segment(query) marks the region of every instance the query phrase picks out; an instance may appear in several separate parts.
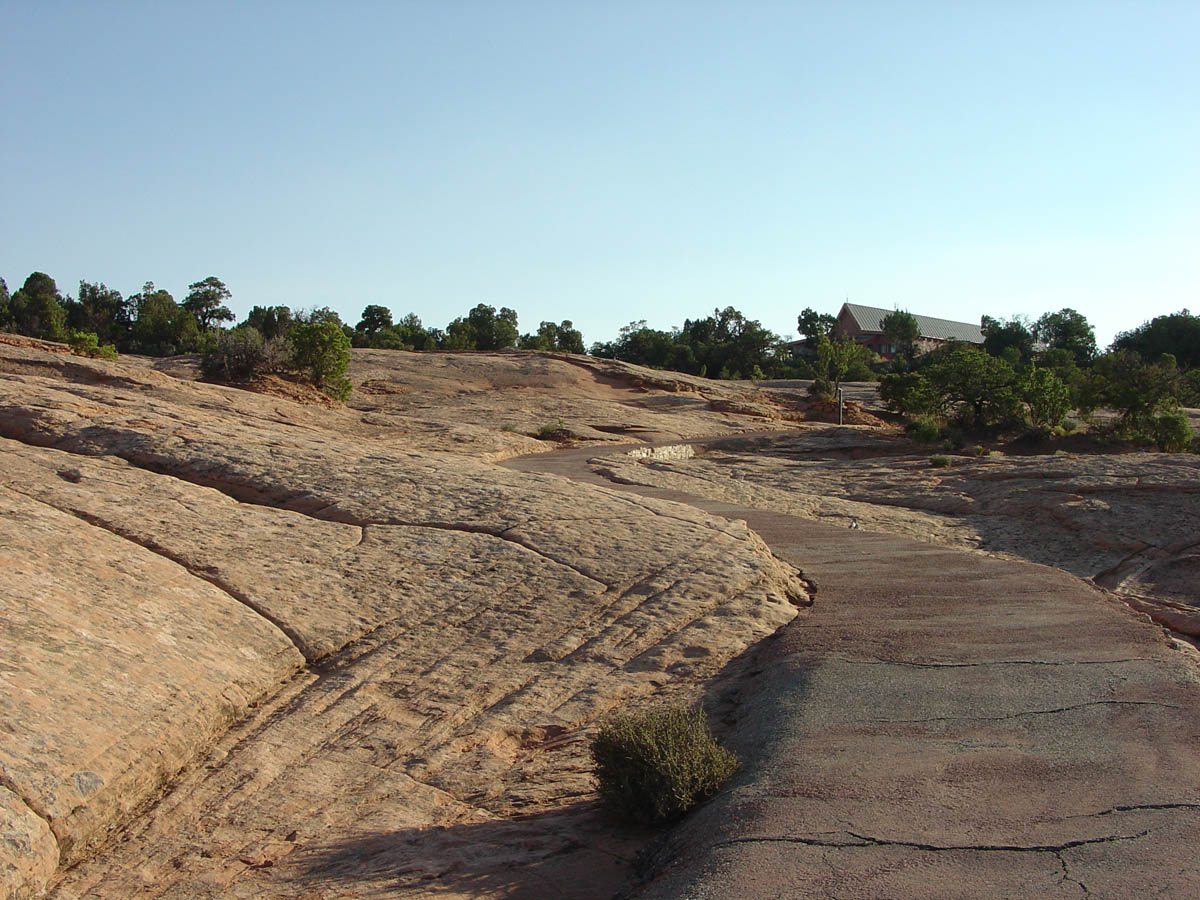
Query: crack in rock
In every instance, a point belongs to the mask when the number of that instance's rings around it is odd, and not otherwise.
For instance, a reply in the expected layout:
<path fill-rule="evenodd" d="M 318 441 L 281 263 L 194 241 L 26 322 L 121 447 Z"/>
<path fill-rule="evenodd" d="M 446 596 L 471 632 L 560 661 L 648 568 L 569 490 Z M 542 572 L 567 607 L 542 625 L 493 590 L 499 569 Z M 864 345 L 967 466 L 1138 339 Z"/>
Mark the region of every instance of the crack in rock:
<path fill-rule="evenodd" d="M 191 576 L 211 585 L 268 622 L 283 634 L 308 663 L 322 655 L 307 642 L 301 634 L 257 603 L 249 596 L 210 572 L 202 570 L 190 565 L 173 552 L 154 541 L 139 538 L 94 514 L 58 506 L 31 493 L 23 491 L 16 485 L 8 485 L 10 489 L 22 496 L 125 540 L 182 568 Z"/>
<path fill-rule="evenodd" d="M 1151 833 L 1149 828 L 1133 834 L 1121 835 L 1109 835 L 1095 838 L 1077 839 L 1055 844 L 1033 845 L 981 844 L 945 845 L 880 838 L 849 831 L 844 833 L 854 840 L 832 840 L 815 837 L 797 837 L 789 836 L 733 838 L 713 844 L 714 849 L 742 844 L 765 843 L 790 843 L 808 846 L 839 849 L 871 847 L 900 847 L 930 852 L 1014 852 L 1057 853 L 1083 846 L 1141 839 Z"/>
<path fill-rule="evenodd" d="M 1094 706 L 1112 705 L 1153 706 L 1175 710 L 1179 710 L 1180 706 L 1152 701 L 1114 700 L 1096 700 L 1067 706 L 1041 710 L 1030 710 L 996 716 L 973 715 L 932 717 L 919 719 L 879 719 L 875 721 L 897 724 L 913 724 L 954 721 L 999 721 L 1030 716 L 1051 715 L 1067 712 Z"/>

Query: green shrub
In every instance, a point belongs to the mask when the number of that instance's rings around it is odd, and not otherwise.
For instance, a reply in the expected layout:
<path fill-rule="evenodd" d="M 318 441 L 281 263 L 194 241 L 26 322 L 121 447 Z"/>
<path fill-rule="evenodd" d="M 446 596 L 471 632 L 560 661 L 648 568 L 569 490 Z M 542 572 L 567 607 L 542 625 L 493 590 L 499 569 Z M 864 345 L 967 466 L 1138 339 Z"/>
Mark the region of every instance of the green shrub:
<path fill-rule="evenodd" d="M 833 387 L 831 382 L 824 378 L 817 378 L 809 386 L 807 390 L 808 394 L 815 399 L 820 400 L 833 400 Z"/>
<path fill-rule="evenodd" d="M 930 457 L 929 462 L 931 466 L 939 468 L 944 467 L 950 467 L 952 463 L 951 459 L 948 455 L 938 454 Z"/>
<path fill-rule="evenodd" d="M 664 707 L 643 712 L 617 715 L 606 724 L 592 741 L 591 752 L 600 793 L 607 806 L 621 818 L 641 824 L 660 824 L 680 817 L 695 804 L 713 794 L 736 770 L 739 764 L 736 755 L 717 744 L 708 729 L 703 710 L 680 707 Z"/>
<path fill-rule="evenodd" d="M 577 437 L 574 432 L 569 429 L 561 417 L 555 422 L 542 425 L 538 430 L 534 436 L 541 440 L 562 441 L 566 441 Z"/>
<path fill-rule="evenodd" d="M 67 338 L 67 342 L 72 351 L 76 355 L 109 360 L 114 360 L 118 358 L 118 354 L 114 345 L 110 344 L 100 345 L 98 335 L 93 332 L 72 331 Z"/>
<path fill-rule="evenodd" d="M 1030 420 L 1034 426 L 1057 426 L 1064 421 L 1071 406 L 1071 390 L 1052 369 L 1032 368 L 1021 379 L 1020 387 L 1024 401 L 1028 404 Z"/>
<path fill-rule="evenodd" d="M 1194 368 L 1182 374 L 1177 392 L 1179 401 L 1182 406 L 1193 408 L 1200 408 L 1200 368 Z"/>
<path fill-rule="evenodd" d="M 1154 420 L 1154 440 L 1160 451 L 1167 452 L 1183 452 L 1189 449 L 1195 440 L 1187 418 L 1182 412 L 1177 411 L 1159 416 Z"/>
<path fill-rule="evenodd" d="M 938 442 L 942 437 L 943 432 L 941 426 L 933 420 L 926 418 L 917 418 L 906 425 L 906 432 L 909 438 L 918 443 L 925 444 L 932 444 Z"/>
<path fill-rule="evenodd" d="M 344 375 L 349 361 L 350 340 L 339 325 L 332 321 L 295 325 L 290 333 L 292 352 L 288 367 L 299 372 L 313 384 L 328 394 L 344 401 L 349 395 L 352 385 Z"/>
<path fill-rule="evenodd" d="M 284 338 L 264 339 L 254 326 L 244 325 L 225 331 L 212 332 L 211 342 L 204 350 L 200 362 L 201 370 L 206 376 L 228 382 L 247 382 L 268 373 L 282 371 L 287 355 L 287 346 Z"/>

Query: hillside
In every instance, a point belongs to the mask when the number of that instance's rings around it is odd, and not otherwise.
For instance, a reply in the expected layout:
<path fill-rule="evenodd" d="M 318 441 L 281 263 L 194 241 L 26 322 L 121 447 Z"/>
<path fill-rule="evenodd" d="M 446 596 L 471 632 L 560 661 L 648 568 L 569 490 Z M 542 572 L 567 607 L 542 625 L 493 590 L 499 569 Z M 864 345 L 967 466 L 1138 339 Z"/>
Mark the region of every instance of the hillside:
<path fill-rule="evenodd" d="M 59 895 L 131 896 L 150 866 L 160 896 L 259 896 L 248 869 L 272 875 L 273 892 L 290 867 L 313 867 L 337 881 L 336 846 L 351 846 L 383 824 L 414 834 L 411 870 L 400 880 L 414 889 L 455 866 L 462 853 L 437 830 L 477 825 L 494 841 L 495 867 L 583 855 L 612 861 L 604 843 L 580 841 L 577 830 L 599 828 L 585 758 L 588 729 L 609 710 L 650 696 L 693 695 L 703 679 L 806 605 L 805 584 L 742 524 L 492 465 L 483 460 L 547 445 L 499 427 L 569 415 L 573 429 L 606 439 L 628 425 L 685 435 L 760 426 L 762 419 L 712 410 L 700 394 L 637 386 L 602 369 L 532 355 L 486 358 L 391 356 L 408 364 L 387 370 L 379 353 L 354 360 L 361 389 L 350 406 L 333 408 L 173 377 L 141 359 L 106 363 L 0 342 L 0 529 L 6 741 L 0 753 L 7 841 L 2 896 L 30 897 L 70 865 L 103 856 L 106 862 L 72 870 Z M 129 861 L 112 843 L 147 844 L 151 858 Z M 521 845 L 510 843 L 504 824 L 523 820 Z"/>
<path fill-rule="evenodd" d="M 603 897 L 646 889 L 653 896 L 722 895 L 726 881 L 697 881 L 729 847 L 773 823 L 775 804 L 807 790 L 838 823 L 866 811 L 948 841 L 938 823 L 981 815 L 978 797 L 950 814 L 923 795 L 935 770 L 953 772 L 976 734 L 938 735 L 940 749 L 906 774 L 903 803 L 890 796 L 888 758 L 846 752 L 870 727 L 917 712 L 950 722 L 999 701 L 1001 722 L 1043 722 L 1057 707 L 1117 710 L 1051 731 L 988 733 L 1018 775 L 1048 751 L 1064 792 L 1037 802 L 1074 822 L 1110 795 L 1189 811 L 1200 803 L 1171 799 L 1196 771 L 1195 720 L 1176 714 L 1197 699 L 1193 651 L 1080 579 L 1115 589 L 1186 631 L 1197 602 L 1192 573 L 1200 480 L 1193 457 L 990 457 L 942 469 L 858 406 L 843 429 L 810 423 L 803 394 L 656 372 L 617 362 L 556 354 L 353 352 L 349 404 L 331 404 L 294 383 L 272 380 L 252 391 L 198 382 L 195 359 L 91 361 L 34 341 L 0 339 L 0 651 L 5 689 L 0 698 L 0 897 L 110 898 Z M 595 803 L 587 740 L 609 711 L 670 698 L 705 702 L 748 762 L 734 791 L 669 838 L 614 827 Z M 1025 665 L 1033 654 L 1042 673 L 998 699 L 991 677 L 943 680 L 922 674 L 941 666 Z M 1143 834 L 1164 834 L 1160 856 L 1190 842 L 1194 829 L 1165 813 L 1138 813 Z M 922 643 L 906 591 L 937 612 L 933 637 L 955 633 L 953 644 Z M 883 784 L 874 806 L 856 801 L 847 770 Z M 693 442 L 658 456 L 626 454 L 636 441 Z M 913 727 L 871 738 L 903 755 Z M 1003 843 L 1010 820 L 993 816 L 977 828 Z M 1019 798 L 1038 782 L 992 783 L 978 784 Z M 981 617 L 964 604 L 1000 588 Z M 829 780 L 819 786 L 794 766 L 801 759 Z M 970 586 L 940 597 L 948 571 Z M 635 861 L 648 849 L 659 862 L 639 875 Z M 810 875 L 771 863 L 796 886 Z M 1102 762 L 1107 796 L 1093 795 Z"/>

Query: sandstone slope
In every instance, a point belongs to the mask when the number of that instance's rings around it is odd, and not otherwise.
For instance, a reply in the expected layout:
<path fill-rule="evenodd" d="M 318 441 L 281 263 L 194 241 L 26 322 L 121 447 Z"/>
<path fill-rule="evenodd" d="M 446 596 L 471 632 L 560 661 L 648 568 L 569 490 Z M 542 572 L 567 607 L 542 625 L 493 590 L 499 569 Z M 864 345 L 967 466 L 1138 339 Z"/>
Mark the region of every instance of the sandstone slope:
<path fill-rule="evenodd" d="M 55 896 L 300 897 L 353 883 L 358 896 L 422 894 L 432 877 L 447 896 L 504 895 L 519 861 L 527 877 L 571 884 L 571 872 L 587 869 L 578 896 L 600 896 L 619 885 L 639 839 L 612 839 L 592 803 L 585 740 L 596 719 L 616 705 L 694 691 L 722 663 L 793 617 L 806 600 L 803 583 L 742 524 L 664 503 L 497 468 L 467 454 L 424 449 L 423 443 L 503 456 L 508 435 L 455 441 L 453 425 L 406 424 L 403 412 L 302 406 L 287 399 L 180 380 L 143 361 L 105 363 L 0 343 L 0 596 L 5 690 L 0 700 L 4 896 L 33 897 L 49 879 Z M 694 414 L 714 430 L 754 420 L 706 409 Z M 639 403 L 671 393 L 624 385 L 622 399 Z"/>
<path fill-rule="evenodd" d="M 675 489 L 710 498 L 850 526 L 1055 566 L 1113 591 L 1174 630 L 1200 636 L 1200 457 L 1193 454 L 1136 453 L 1021 456 L 951 457 L 949 467 L 932 467 L 928 451 L 878 430 L 807 425 L 789 434 L 715 442 L 684 459 L 649 459 L 623 454 L 605 455 L 595 463 L 596 471 L 618 481 Z"/>

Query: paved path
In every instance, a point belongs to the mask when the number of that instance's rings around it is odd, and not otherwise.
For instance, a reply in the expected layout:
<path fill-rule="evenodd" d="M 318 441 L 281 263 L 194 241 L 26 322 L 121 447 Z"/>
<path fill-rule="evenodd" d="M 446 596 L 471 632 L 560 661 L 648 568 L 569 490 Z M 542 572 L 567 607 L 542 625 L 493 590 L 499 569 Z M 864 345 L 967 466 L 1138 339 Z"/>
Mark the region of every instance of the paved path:
<path fill-rule="evenodd" d="M 780 556 L 800 568 L 818 586 L 814 608 L 760 647 L 753 679 L 746 681 L 729 741 L 746 763 L 732 787 L 677 827 L 654 861 L 659 873 L 644 898 L 943 898 L 1200 897 L 1200 680 L 1194 656 L 1173 648 L 1162 631 L 1107 595 L 1056 569 L 836 527 L 777 513 L 723 504 L 675 492 L 608 484 L 746 520 Z M 513 467 L 607 484 L 585 465 L 595 449 L 511 460 Z"/>

